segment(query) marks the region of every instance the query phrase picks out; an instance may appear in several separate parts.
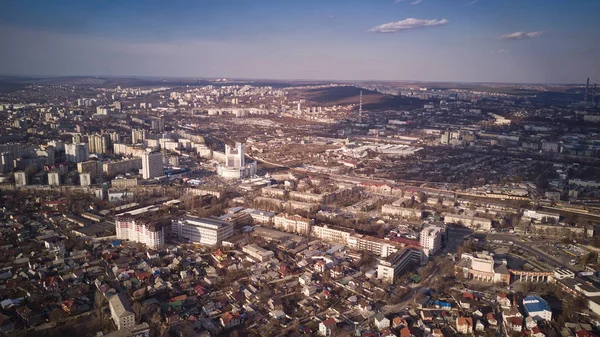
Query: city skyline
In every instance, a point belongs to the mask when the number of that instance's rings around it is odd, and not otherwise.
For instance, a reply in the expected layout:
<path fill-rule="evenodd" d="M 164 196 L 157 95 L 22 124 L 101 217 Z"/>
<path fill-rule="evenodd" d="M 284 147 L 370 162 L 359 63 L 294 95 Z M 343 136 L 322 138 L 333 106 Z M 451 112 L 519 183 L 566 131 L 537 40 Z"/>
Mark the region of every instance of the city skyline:
<path fill-rule="evenodd" d="M 600 69 L 593 60 L 600 54 L 600 48 L 593 42 L 600 39 L 600 25 L 594 17 L 600 8 L 600 2 L 579 1 L 575 4 L 563 1 L 471 0 L 414 0 L 314 2 L 240 1 L 225 3 L 216 1 L 188 2 L 129 2 L 117 5 L 98 2 L 64 2 L 53 4 L 37 1 L 26 1 L 2 4 L 0 42 L 9 50 L 0 56 L 0 75 L 92 76 L 215 77 L 289 79 L 532 83 L 582 83 L 584 78 L 591 77 L 593 82 L 600 77 Z"/>

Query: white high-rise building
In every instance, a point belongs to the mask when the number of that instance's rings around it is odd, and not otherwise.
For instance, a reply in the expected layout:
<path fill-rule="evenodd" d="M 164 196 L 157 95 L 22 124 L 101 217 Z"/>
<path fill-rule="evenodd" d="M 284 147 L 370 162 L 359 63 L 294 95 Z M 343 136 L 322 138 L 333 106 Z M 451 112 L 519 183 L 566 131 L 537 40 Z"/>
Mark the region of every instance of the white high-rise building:
<path fill-rule="evenodd" d="M 163 160 L 163 156 L 161 152 L 149 152 L 142 154 L 142 166 L 143 174 L 142 172 L 143 179 L 151 179 L 157 177 L 163 176 L 164 174 Z"/>
<path fill-rule="evenodd" d="M 118 239 L 127 240 L 142 243 L 153 249 L 161 248 L 164 244 L 164 228 L 155 221 L 141 219 L 130 216 L 118 216 L 115 222 L 116 228 L 116 235 Z"/>
<path fill-rule="evenodd" d="M 89 151 L 88 144 L 84 143 L 75 143 L 73 144 L 65 144 L 65 153 L 67 161 L 70 161 L 76 163 L 87 161 L 89 157 Z"/>
<path fill-rule="evenodd" d="M 133 129 L 132 132 L 132 144 L 143 143 L 146 138 L 146 130 L 142 129 Z"/>
<path fill-rule="evenodd" d="M 221 177 L 235 179 L 242 179 L 254 176 L 256 173 L 256 162 L 246 164 L 245 159 L 244 144 L 240 143 L 236 143 L 234 148 L 227 144 L 225 146 L 225 165 L 219 165 L 217 172 Z"/>
<path fill-rule="evenodd" d="M 15 184 L 17 187 L 22 186 L 26 186 L 27 184 L 27 175 L 25 172 L 21 171 L 17 172 L 14 172 L 14 176 Z"/>
<path fill-rule="evenodd" d="M 86 173 L 80 173 L 79 175 L 80 181 L 80 185 L 83 186 L 90 186 L 91 184 L 91 176 L 89 172 L 84 172 Z"/>
<path fill-rule="evenodd" d="M 110 142 L 110 138 L 108 134 L 103 134 L 101 135 L 97 134 L 88 135 L 89 152 L 103 154 L 108 152 Z"/>
<path fill-rule="evenodd" d="M 441 247 L 443 231 L 443 228 L 435 226 L 428 226 L 423 229 L 420 234 L 420 244 L 423 249 L 423 251 L 426 256 L 430 256 L 434 255 L 438 252 Z"/>
<path fill-rule="evenodd" d="M 48 172 L 48 185 L 51 186 L 60 186 L 60 176 L 58 172 Z"/>
<path fill-rule="evenodd" d="M 212 246 L 219 245 L 224 240 L 232 236 L 233 234 L 233 224 L 213 218 L 200 218 L 191 216 L 187 216 L 182 219 L 177 221 L 173 221 L 171 228 L 171 232 L 172 236 L 176 237 L 189 242 Z"/>

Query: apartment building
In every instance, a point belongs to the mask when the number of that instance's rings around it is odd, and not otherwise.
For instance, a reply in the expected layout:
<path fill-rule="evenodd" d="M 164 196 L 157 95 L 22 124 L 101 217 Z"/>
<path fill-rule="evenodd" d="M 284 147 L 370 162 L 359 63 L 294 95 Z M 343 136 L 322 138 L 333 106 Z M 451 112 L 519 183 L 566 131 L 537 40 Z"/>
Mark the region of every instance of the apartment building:
<path fill-rule="evenodd" d="M 164 232 L 164 228 L 155 221 L 124 215 L 116 218 L 115 222 L 116 230 L 116 235 L 118 239 L 127 240 L 142 243 L 153 249 L 161 248 L 164 244 L 164 240 L 165 236 Z"/>
<path fill-rule="evenodd" d="M 109 306 L 112 318 L 118 330 L 128 329 L 135 326 L 135 315 L 129 308 L 129 306 L 126 300 L 122 294 L 118 294 L 113 296 L 109 298 Z"/>
<path fill-rule="evenodd" d="M 352 233 L 347 230 L 339 228 L 334 228 L 327 225 L 322 226 L 312 226 L 311 235 L 316 238 L 324 241 L 329 242 L 343 244 L 348 244 L 349 237 Z"/>
<path fill-rule="evenodd" d="M 293 215 L 281 214 L 274 217 L 273 220 L 274 228 L 282 230 L 287 232 L 300 234 L 303 235 L 309 235 L 313 221 L 309 219 L 302 217 L 298 215 Z"/>
<path fill-rule="evenodd" d="M 422 258 L 422 251 L 417 249 L 405 249 L 395 253 L 379 260 L 379 264 L 377 270 L 377 278 L 382 280 L 387 283 L 393 283 L 396 278 L 413 267 L 420 265 Z"/>

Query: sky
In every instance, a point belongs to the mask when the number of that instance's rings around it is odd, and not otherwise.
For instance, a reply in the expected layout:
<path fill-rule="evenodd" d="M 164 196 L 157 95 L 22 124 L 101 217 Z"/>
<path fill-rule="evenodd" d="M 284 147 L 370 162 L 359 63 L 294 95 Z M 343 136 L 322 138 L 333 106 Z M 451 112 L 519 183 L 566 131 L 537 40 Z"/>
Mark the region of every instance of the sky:
<path fill-rule="evenodd" d="M 0 2 L 0 75 L 67 76 L 133 76 L 348 80 L 536 83 L 584 83 L 587 77 L 600 82 L 600 0 L 200 0 L 138 1 L 76 0 L 46 1 L 17 0 Z"/>

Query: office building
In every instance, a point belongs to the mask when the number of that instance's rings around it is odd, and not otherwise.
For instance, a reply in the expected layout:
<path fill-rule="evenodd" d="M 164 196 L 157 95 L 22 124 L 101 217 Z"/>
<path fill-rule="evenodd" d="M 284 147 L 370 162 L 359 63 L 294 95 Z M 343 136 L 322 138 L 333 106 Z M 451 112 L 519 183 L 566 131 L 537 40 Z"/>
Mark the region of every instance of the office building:
<path fill-rule="evenodd" d="M 65 144 L 65 152 L 66 160 L 75 163 L 79 163 L 88 160 L 89 156 L 89 151 L 88 144 L 84 143 L 74 143 L 72 144 Z"/>
<path fill-rule="evenodd" d="M 132 144 L 134 144 L 143 143 L 146 138 L 147 135 L 146 130 L 142 129 L 133 129 L 132 132 Z"/>
<path fill-rule="evenodd" d="M 132 217 L 132 216 L 125 215 L 117 217 L 115 221 L 116 233 L 117 238 L 119 239 L 142 243 L 153 249 L 160 249 L 164 244 L 164 228 L 155 221 Z"/>
<path fill-rule="evenodd" d="M 111 316 L 118 330 L 128 329 L 135 326 L 135 314 L 129 308 L 125 295 L 121 294 L 117 294 L 109 298 L 109 305 Z"/>
<path fill-rule="evenodd" d="M 17 187 L 22 186 L 26 186 L 28 181 L 27 180 L 27 174 L 23 171 L 17 171 L 19 172 L 14 172 L 14 176 L 15 184 Z"/>
<path fill-rule="evenodd" d="M 379 264 L 377 270 L 377 278 L 387 283 L 393 283 L 395 279 L 413 267 L 420 265 L 422 258 L 422 251 L 415 249 L 405 249 L 405 250 L 397 252 L 379 260 Z"/>
<path fill-rule="evenodd" d="M 192 216 L 187 216 L 177 221 L 172 222 L 171 232 L 172 236 L 180 239 L 183 241 L 205 245 L 212 246 L 219 245 L 223 240 L 233 236 L 233 225 L 227 222 L 212 218 L 200 218 Z"/>
<path fill-rule="evenodd" d="M 217 172 L 219 176 L 231 179 L 242 179 L 254 176 L 256 173 L 256 162 L 246 164 L 245 159 L 244 144 L 240 143 L 236 143 L 234 148 L 228 144 L 225 145 L 225 165 L 219 165 Z"/>
<path fill-rule="evenodd" d="M 444 229 L 440 227 L 434 226 L 428 226 L 423 229 L 420 234 L 420 244 L 423 249 L 424 254 L 429 257 L 434 255 L 438 252 L 441 247 L 442 242 L 442 238 Z"/>
<path fill-rule="evenodd" d="M 161 152 L 151 152 L 149 153 L 147 152 L 142 155 L 142 161 L 143 179 L 151 179 L 157 177 L 163 176 L 164 174 L 163 160 L 163 156 Z"/>
<path fill-rule="evenodd" d="M 60 186 L 60 176 L 58 172 L 48 172 L 48 185 L 53 186 Z"/>

